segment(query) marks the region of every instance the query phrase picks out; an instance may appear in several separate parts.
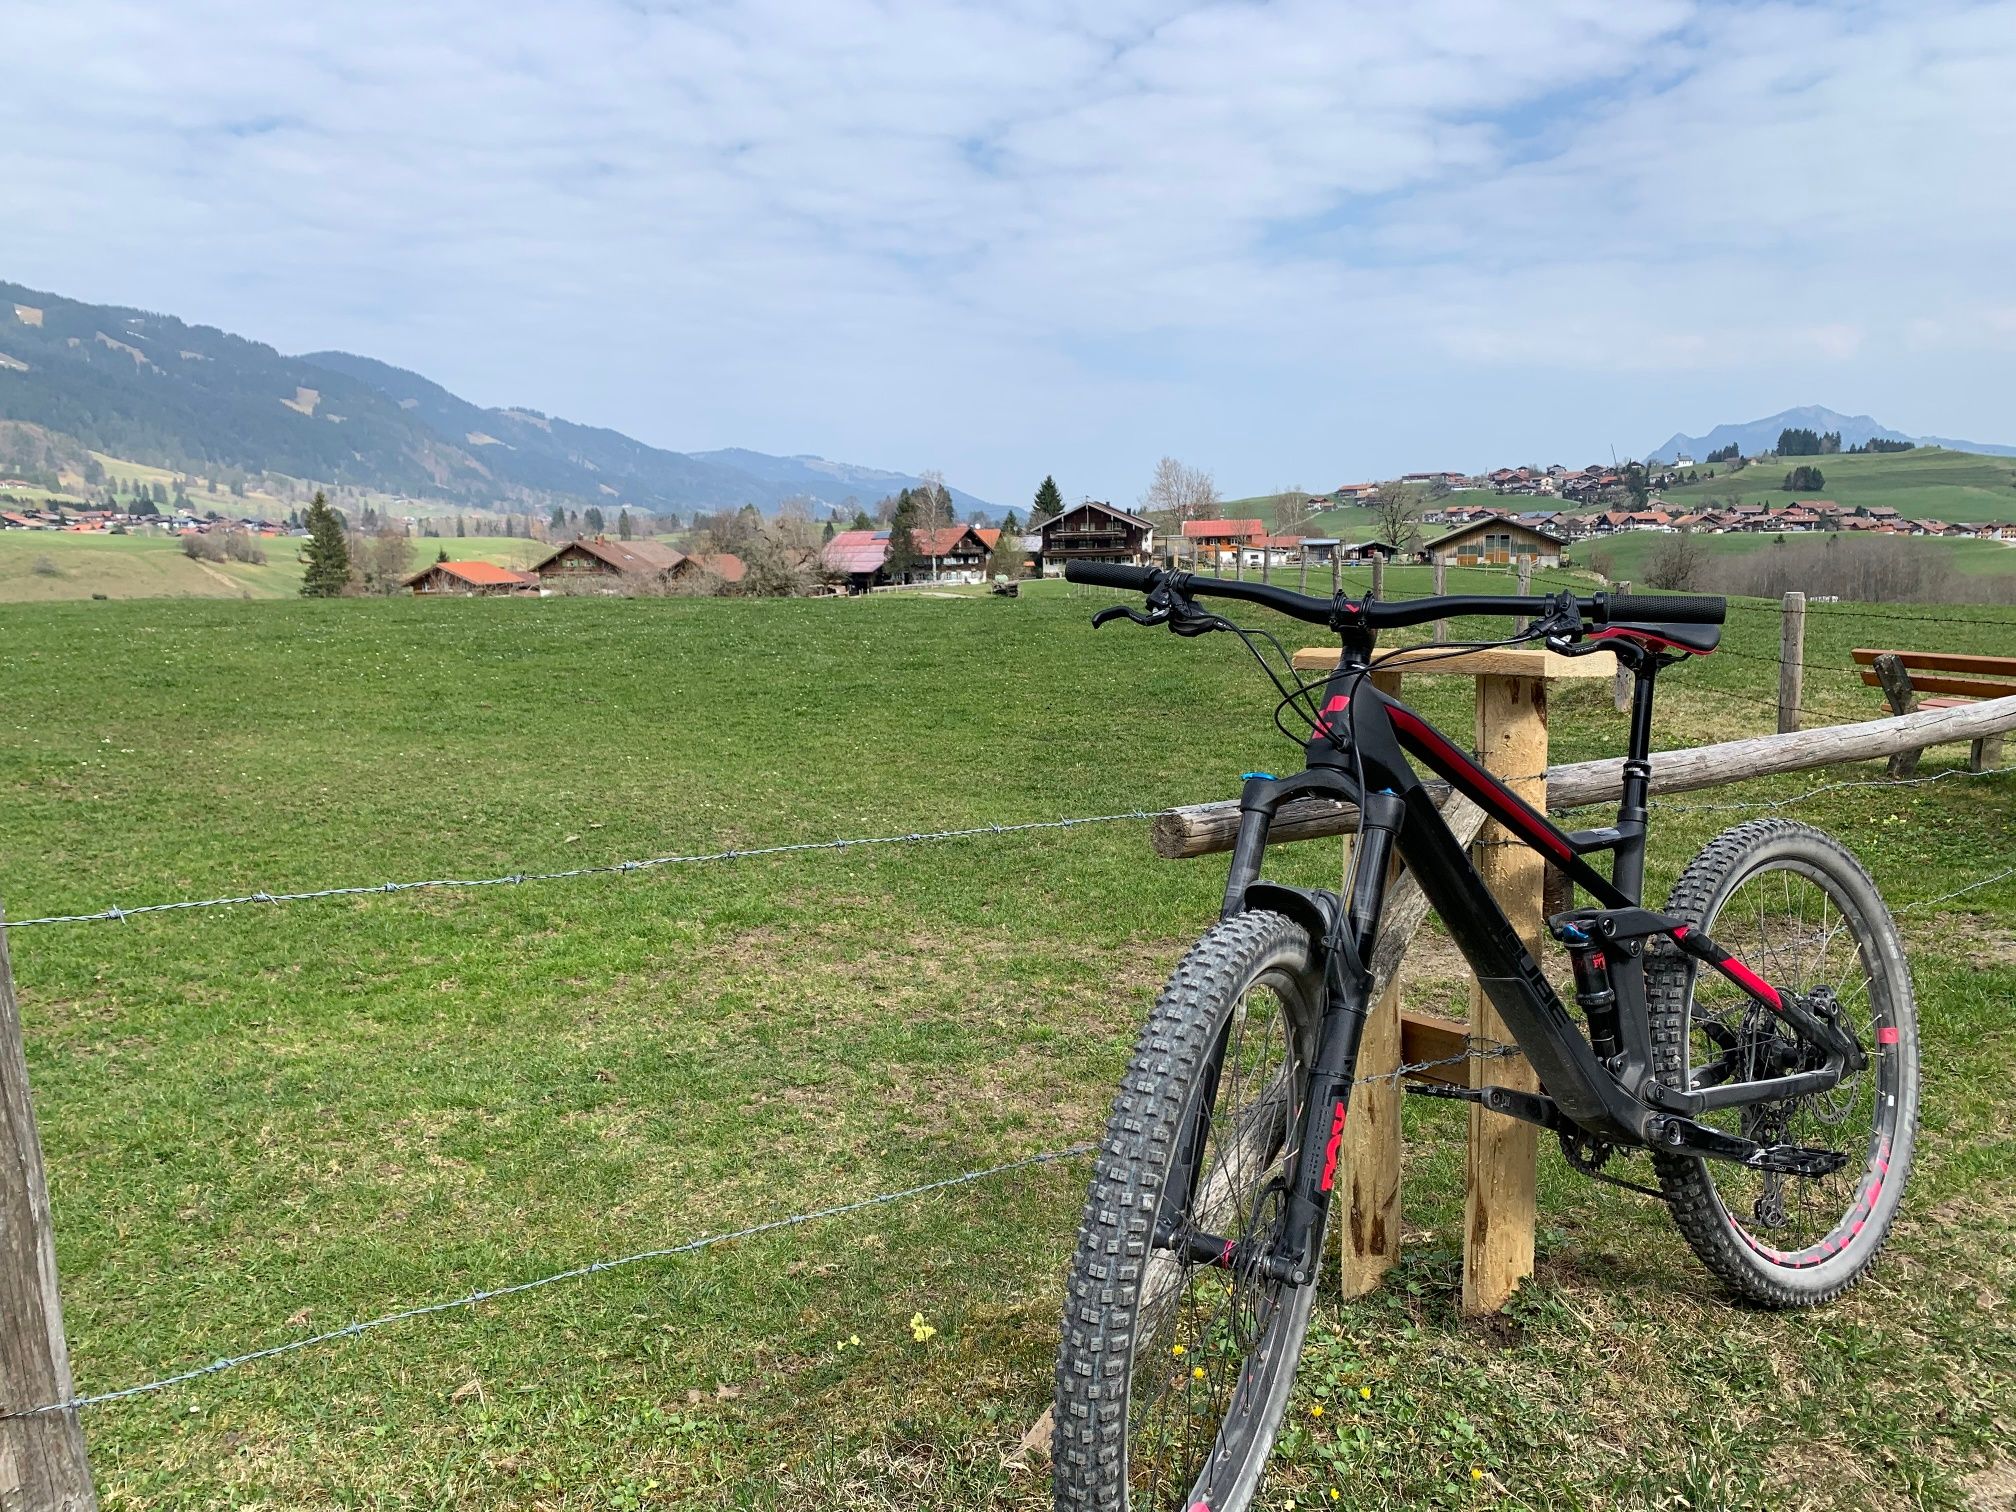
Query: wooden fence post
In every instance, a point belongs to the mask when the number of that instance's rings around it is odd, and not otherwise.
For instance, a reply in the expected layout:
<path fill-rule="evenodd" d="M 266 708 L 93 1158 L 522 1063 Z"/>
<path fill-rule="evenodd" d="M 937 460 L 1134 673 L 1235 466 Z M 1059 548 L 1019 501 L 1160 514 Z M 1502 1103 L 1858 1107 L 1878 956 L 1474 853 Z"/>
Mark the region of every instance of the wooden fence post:
<path fill-rule="evenodd" d="M 1917 710 L 1917 700 L 1908 671 L 1894 654 L 1884 654 L 1874 658 L 1873 666 L 1894 715 L 1905 715 Z M 1887 775 L 1893 778 L 1908 777 L 1915 773 L 1921 752 L 1920 748 L 1914 747 L 1891 754 L 1887 767 Z"/>
<path fill-rule="evenodd" d="M 1349 1190 L 1337 1193 L 1342 1205 L 1340 1265 L 1341 1294 L 1348 1300 L 1373 1291 L 1400 1255 L 1401 1107 L 1403 1091 L 1395 1074 L 1401 1063 L 1400 986 L 1397 968 L 1375 1001 L 1365 1026 L 1357 1065 L 1360 1078 L 1385 1076 L 1387 1081 L 1362 1081 L 1352 1092 L 1341 1161 L 1349 1176 Z M 1374 688 L 1397 699 L 1402 679 L 1397 670 L 1371 673 Z M 1350 860 L 1347 853 L 1345 884 L 1348 889 Z"/>
<path fill-rule="evenodd" d="M 30 1098 L 21 1026 L 6 943 L 4 910 L 0 910 L 0 1295 L 0 1413 L 68 1399 L 74 1391 L 62 1326 L 49 1203 L 39 1138 Z M 0 1420 L 0 1506 L 11 1512 L 95 1512 L 97 1504 L 76 1409 Z"/>
<path fill-rule="evenodd" d="M 1376 599 L 1384 596 L 1386 558 L 1374 552 L 1371 559 L 1371 597 Z"/>
<path fill-rule="evenodd" d="M 1615 711 L 1622 712 L 1629 710 L 1632 703 L 1635 679 L 1620 659 L 1615 672 L 1613 687 L 1613 700 Z M 1631 580 L 1620 580 L 1611 591 L 1618 595 L 1629 594 L 1631 587 Z"/>
<path fill-rule="evenodd" d="M 1433 560 L 1433 593 L 1437 596 L 1445 595 L 1447 566 L 1446 560 L 1438 556 Z M 1446 641 L 1448 637 L 1448 623 L 1446 619 L 1437 619 L 1433 624 L 1433 639 L 1438 642 Z"/>
<path fill-rule="evenodd" d="M 1527 557 L 1519 563 L 1517 577 L 1517 592 L 1521 597 L 1529 595 L 1533 568 L 1532 560 Z M 1514 634 L 1524 634 L 1530 621 L 1526 615 L 1515 616 Z"/>
<path fill-rule="evenodd" d="M 1330 563 L 1332 579 L 1333 600 L 1341 591 L 1341 564 L 1337 552 L 1333 549 Z"/>
<path fill-rule="evenodd" d="M 1538 1128 L 1471 1105 L 1469 1110 L 1462 1309 L 1470 1315 L 1498 1311 L 1533 1269 Z M 1546 679 L 1492 674 L 1477 678 L 1476 746 L 1485 766 L 1523 798 L 1544 813 L 1548 747 Z M 1494 823 L 1485 826 L 1475 854 L 1477 870 L 1536 959 L 1542 954 L 1544 862 L 1536 852 L 1510 841 L 1508 832 Z M 1538 1092 L 1539 1080 L 1522 1056 L 1470 1062 L 1470 1086 L 1492 1084 Z M 1470 994 L 1470 1033 L 1493 1043 L 1511 1043 L 1512 1034 L 1481 987 L 1473 981 Z"/>
<path fill-rule="evenodd" d="M 1805 593 L 1795 590 L 1784 593 L 1782 604 L 1779 691 L 1778 696 L 1778 732 L 1783 733 L 1799 730 L 1803 692 L 1803 648 L 1806 598 Z"/>
<path fill-rule="evenodd" d="M 1308 569 L 1308 562 L 1306 548 L 1300 555 L 1298 586 L 1298 591 L 1306 593 L 1307 589 Z"/>

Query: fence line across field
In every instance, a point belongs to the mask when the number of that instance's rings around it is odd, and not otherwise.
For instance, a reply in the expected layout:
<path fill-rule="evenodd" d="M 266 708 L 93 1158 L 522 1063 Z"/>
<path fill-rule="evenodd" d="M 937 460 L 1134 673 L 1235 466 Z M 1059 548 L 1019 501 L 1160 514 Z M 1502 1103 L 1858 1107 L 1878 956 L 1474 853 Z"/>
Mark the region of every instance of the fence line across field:
<path fill-rule="evenodd" d="M 154 1394 L 251 1364 L 346 1340 L 390 1325 L 440 1315 L 657 1260 L 673 1258 L 799 1226 L 858 1213 L 1028 1169 L 1075 1160 L 1100 1148 L 1096 1142 L 1084 1142 L 935 1180 L 679 1243 L 588 1263 L 526 1281 L 471 1292 L 461 1296 L 400 1309 L 276 1345 L 216 1358 L 206 1364 L 133 1385 L 0 1412 L 0 1423 L 93 1407 Z M 1472 1039 L 1458 1053 L 1425 1059 L 1357 1080 L 1353 1085 L 1396 1084 L 1402 1079 L 1468 1062 L 1502 1059 L 1518 1055 L 1517 1046 Z"/>

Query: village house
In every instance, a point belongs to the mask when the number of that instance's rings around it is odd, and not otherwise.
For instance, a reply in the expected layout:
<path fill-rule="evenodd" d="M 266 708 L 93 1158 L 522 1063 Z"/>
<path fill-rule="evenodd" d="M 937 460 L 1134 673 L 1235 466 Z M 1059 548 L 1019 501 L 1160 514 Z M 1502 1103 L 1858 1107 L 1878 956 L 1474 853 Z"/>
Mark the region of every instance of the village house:
<path fill-rule="evenodd" d="M 1240 548 L 1265 536 L 1267 532 L 1262 521 L 1255 518 L 1234 520 L 1224 519 L 1185 521 L 1182 526 L 1182 535 L 1192 561 L 1223 561 Z"/>
<path fill-rule="evenodd" d="M 401 579 L 401 586 L 409 589 L 417 596 L 486 596 L 534 593 L 539 592 L 540 578 L 536 573 L 517 571 L 484 561 L 438 561 Z"/>
<path fill-rule="evenodd" d="M 918 564 L 908 580 L 960 583 L 972 583 L 984 581 L 990 548 L 972 525 L 955 525 L 932 530 L 913 530 L 911 537 Z"/>
<path fill-rule="evenodd" d="M 1335 490 L 1333 496 L 1338 502 L 1348 504 L 1359 504 L 1368 503 L 1377 496 L 1380 485 L 1376 483 L 1363 482 L 1343 485 Z"/>
<path fill-rule="evenodd" d="M 558 547 L 529 568 L 547 587 L 562 586 L 571 582 L 590 582 L 597 578 L 667 579 L 682 559 L 682 553 L 654 540 L 611 541 L 604 537 L 579 537 Z"/>
<path fill-rule="evenodd" d="M 1462 526 L 1428 543 L 1421 553 L 1422 561 L 1465 567 L 1529 563 L 1537 567 L 1559 567 L 1566 542 L 1559 537 L 1502 515 Z"/>
<path fill-rule="evenodd" d="M 889 531 L 860 529 L 837 532 L 821 552 L 822 567 L 829 576 L 839 580 L 849 593 L 863 593 L 888 583 L 886 564 L 889 548 Z"/>
<path fill-rule="evenodd" d="M 1104 502 L 1086 500 L 1036 528 L 1042 542 L 1040 556 L 1046 571 L 1051 563 L 1092 561 L 1152 566 L 1154 558 L 1154 527 L 1148 520 Z"/>

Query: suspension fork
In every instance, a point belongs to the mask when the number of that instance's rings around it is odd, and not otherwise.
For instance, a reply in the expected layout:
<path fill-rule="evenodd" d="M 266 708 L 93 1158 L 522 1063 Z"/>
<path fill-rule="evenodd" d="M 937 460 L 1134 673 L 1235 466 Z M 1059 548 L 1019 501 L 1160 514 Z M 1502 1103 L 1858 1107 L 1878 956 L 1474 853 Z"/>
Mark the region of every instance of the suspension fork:
<path fill-rule="evenodd" d="M 1386 896 L 1388 867 L 1405 809 L 1400 796 L 1384 792 L 1360 794 L 1362 830 L 1355 854 L 1348 908 L 1340 910 L 1323 958 L 1323 1007 L 1291 1186 L 1279 1240 L 1268 1268 L 1274 1278 L 1296 1286 L 1312 1282 L 1320 1259 L 1318 1250 L 1337 1175 L 1359 1049 L 1370 1008 L 1372 977 L 1369 965 Z"/>

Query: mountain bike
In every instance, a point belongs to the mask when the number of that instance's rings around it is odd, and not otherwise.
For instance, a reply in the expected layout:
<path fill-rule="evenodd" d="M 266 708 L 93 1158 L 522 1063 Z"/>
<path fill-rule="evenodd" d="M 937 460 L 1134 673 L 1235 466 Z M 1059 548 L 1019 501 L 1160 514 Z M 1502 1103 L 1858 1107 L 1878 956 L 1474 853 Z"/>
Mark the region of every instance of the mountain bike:
<path fill-rule="evenodd" d="M 1820 1304 L 1858 1281 L 1883 1245 L 1909 1176 L 1918 1111 L 1917 1024 L 1908 964 L 1896 927 L 1869 874 L 1840 842 L 1807 825 L 1763 818 L 1714 838 L 1682 871 L 1661 912 L 1643 907 L 1653 694 L 1659 672 L 1718 646 L 1723 599 L 1657 595 L 1446 596 L 1399 601 L 1313 597 L 1261 584 L 1113 564 L 1071 563 L 1069 581 L 1145 593 L 1144 605 L 1101 608 L 1094 627 L 1120 617 L 1187 636 L 1234 632 L 1277 684 L 1276 724 L 1303 745 L 1304 769 L 1295 775 L 1247 774 L 1220 917 L 1173 970 L 1142 1031 L 1100 1145 L 1068 1280 L 1057 1369 L 1052 1450 L 1055 1506 L 1073 1512 L 1238 1512 L 1254 1502 L 1310 1322 L 1372 983 L 1370 964 L 1395 855 L 1415 879 L 1540 1080 L 1541 1092 L 1494 1086 L 1432 1089 L 1553 1131 L 1576 1169 L 1662 1197 L 1696 1255 L 1739 1296 L 1772 1309 Z M 1615 654 L 1634 682 L 1616 823 L 1572 832 L 1557 828 L 1413 710 L 1371 684 L 1376 633 L 1459 616 L 1520 616 L 1532 623 L 1507 640 L 1435 646 L 1410 658 L 1537 640 L 1563 655 Z M 1578 1022 L 1493 898 L 1408 759 L 1420 762 L 1554 868 L 1572 891 L 1546 928 L 1568 955 Z M 1356 807 L 1358 827 L 1345 891 L 1293 888 L 1261 878 L 1271 821 L 1284 802 L 1314 794 Z M 1204 596 L 1244 601 L 1335 632 L 1343 650 L 1335 671 L 1315 682 L 1276 673 L 1264 647 L 1289 660 L 1278 639 L 1201 607 Z M 1658 1186 L 1633 1183 L 1601 1167 L 1638 1151 L 1649 1155 Z"/>

